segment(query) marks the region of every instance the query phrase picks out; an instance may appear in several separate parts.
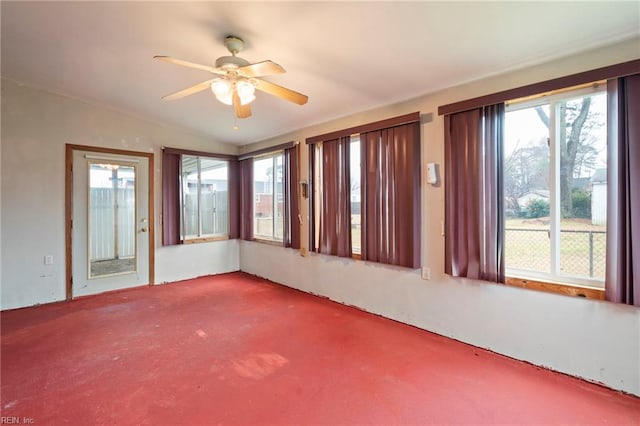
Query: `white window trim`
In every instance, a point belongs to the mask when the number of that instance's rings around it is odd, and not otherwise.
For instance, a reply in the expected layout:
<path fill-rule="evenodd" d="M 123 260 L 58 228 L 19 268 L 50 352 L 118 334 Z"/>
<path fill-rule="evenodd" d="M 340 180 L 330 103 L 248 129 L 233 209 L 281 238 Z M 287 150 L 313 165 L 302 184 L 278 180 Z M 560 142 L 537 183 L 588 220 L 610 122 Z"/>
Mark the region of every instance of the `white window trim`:
<path fill-rule="evenodd" d="M 560 147 L 557 142 L 560 136 L 556 120 L 557 112 L 560 102 L 581 98 L 590 95 L 595 95 L 607 92 L 606 83 L 569 91 L 565 91 L 561 93 L 523 101 L 522 102 L 514 101 L 506 104 L 505 113 L 549 104 L 550 123 L 549 134 L 550 160 L 550 181 L 554 184 L 549 188 L 550 192 L 549 202 L 550 206 L 550 232 L 551 236 L 550 247 L 550 269 L 549 273 L 505 267 L 505 275 L 525 279 L 532 279 L 542 281 L 555 282 L 560 284 L 577 285 L 598 289 L 604 289 L 604 280 L 593 279 L 577 276 L 560 274 L 560 231 L 559 226 L 561 218 L 559 177 L 560 173 Z"/>
<path fill-rule="evenodd" d="M 276 187 L 277 181 L 276 175 L 277 171 L 277 163 L 276 159 L 278 156 L 282 156 L 282 163 L 284 168 L 284 150 L 278 150 L 255 156 L 253 159 L 254 165 L 256 160 L 271 159 L 273 166 L 274 176 L 270 190 L 270 193 L 265 193 L 265 195 L 271 195 L 272 201 L 272 236 L 256 234 L 255 229 L 253 231 L 253 238 L 258 241 L 261 241 L 277 243 L 284 243 L 284 234 L 281 238 L 276 236 L 276 234 L 277 202 L 278 204 Z M 255 221 L 256 217 L 255 206 L 260 202 L 259 198 L 254 197 L 254 207 L 253 220 Z M 284 175 L 283 178 L 283 191 L 286 186 L 284 180 Z M 281 195 L 284 201 L 284 191 Z M 284 211 L 281 219 L 284 221 Z M 253 185 L 255 186 L 255 175 Z"/>
<path fill-rule="evenodd" d="M 198 240 L 213 238 L 221 238 L 229 236 L 229 223 L 227 223 L 227 232 L 221 233 L 202 233 L 202 222 L 201 201 L 202 190 L 201 171 L 201 159 L 206 158 L 226 163 L 227 171 L 227 184 L 229 180 L 229 161 L 224 159 L 217 158 L 213 156 L 197 155 L 181 154 L 180 159 L 181 165 L 184 157 L 194 157 L 198 160 L 196 161 L 197 169 L 197 232 L 195 235 L 191 234 L 187 235 L 186 230 L 186 225 L 184 219 L 186 215 L 186 207 L 184 193 L 185 186 L 189 184 L 182 181 L 184 177 L 181 173 L 180 177 L 181 181 L 181 207 L 180 228 L 182 241 L 187 242 L 192 242 Z M 227 210 L 229 205 L 229 191 L 227 191 Z"/>

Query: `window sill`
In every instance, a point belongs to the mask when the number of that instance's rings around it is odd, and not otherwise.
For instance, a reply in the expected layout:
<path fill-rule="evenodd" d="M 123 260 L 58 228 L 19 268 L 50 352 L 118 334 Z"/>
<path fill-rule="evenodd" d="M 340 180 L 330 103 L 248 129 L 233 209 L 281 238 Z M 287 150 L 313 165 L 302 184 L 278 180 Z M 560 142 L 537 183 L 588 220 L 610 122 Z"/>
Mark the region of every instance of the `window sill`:
<path fill-rule="evenodd" d="M 219 241 L 228 240 L 229 236 L 225 235 L 223 236 L 216 236 L 206 237 L 196 238 L 185 240 L 184 239 L 183 244 L 188 244 L 203 243 L 208 242 Z"/>
<path fill-rule="evenodd" d="M 281 241 L 264 239 L 260 238 L 254 238 L 253 241 L 256 242 L 271 245 L 280 247 L 284 246 L 284 243 Z"/>
<path fill-rule="evenodd" d="M 512 277 L 506 277 L 505 282 L 506 285 L 528 289 L 567 295 L 567 296 L 580 297 L 597 300 L 605 300 L 605 294 L 604 290 L 600 289 L 575 285 L 564 284 L 540 281 L 522 278 Z"/>

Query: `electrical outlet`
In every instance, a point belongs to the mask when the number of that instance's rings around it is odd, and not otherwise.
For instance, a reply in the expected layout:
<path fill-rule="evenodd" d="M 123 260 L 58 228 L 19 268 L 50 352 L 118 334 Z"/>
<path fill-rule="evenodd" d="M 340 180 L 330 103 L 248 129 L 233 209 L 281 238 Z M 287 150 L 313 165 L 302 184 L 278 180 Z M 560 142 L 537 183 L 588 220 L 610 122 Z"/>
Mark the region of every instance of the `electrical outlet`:
<path fill-rule="evenodd" d="M 430 280 L 431 278 L 431 271 L 429 267 L 423 267 L 421 271 L 421 278 L 424 280 Z"/>
<path fill-rule="evenodd" d="M 53 255 L 45 255 L 44 258 L 44 264 L 47 265 L 53 265 L 54 261 L 54 259 Z"/>

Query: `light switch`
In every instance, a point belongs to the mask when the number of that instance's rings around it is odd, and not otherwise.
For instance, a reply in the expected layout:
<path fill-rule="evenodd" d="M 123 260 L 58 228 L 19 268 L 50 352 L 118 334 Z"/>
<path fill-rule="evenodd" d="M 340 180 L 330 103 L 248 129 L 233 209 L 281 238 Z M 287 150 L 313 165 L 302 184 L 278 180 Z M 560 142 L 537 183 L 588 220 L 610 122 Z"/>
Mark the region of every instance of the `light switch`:
<path fill-rule="evenodd" d="M 54 259 L 53 255 L 45 255 L 44 260 L 44 264 L 47 265 L 53 265 L 54 261 Z"/>

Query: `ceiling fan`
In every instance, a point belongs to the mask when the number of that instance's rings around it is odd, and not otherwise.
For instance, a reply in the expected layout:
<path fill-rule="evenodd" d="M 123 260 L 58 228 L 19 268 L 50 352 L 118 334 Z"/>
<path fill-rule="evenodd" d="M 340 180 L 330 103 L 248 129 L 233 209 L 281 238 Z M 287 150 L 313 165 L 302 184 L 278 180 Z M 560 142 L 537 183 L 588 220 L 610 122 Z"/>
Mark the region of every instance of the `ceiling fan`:
<path fill-rule="evenodd" d="M 163 97 L 162 100 L 175 100 L 210 88 L 218 100 L 228 105 L 233 105 L 235 114 L 239 118 L 247 118 L 251 116 L 251 109 L 249 105 L 255 98 L 255 89 L 259 90 L 297 104 L 302 105 L 308 102 L 308 96 L 302 94 L 262 79 L 259 77 L 283 73 L 287 72 L 281 66 L 274 62 L 268 60 L 252 64 L 237 55 L 244 48 L 244 40 L 234 36 L 227 36 L 223 42 L 232 56 L 223 56 L 217 59 L 214 67 L 190 62 L 165 56 L 154 56 L 155 59 L 174 64 L 204 70 L 216 75 L 216 77 Z"/>

